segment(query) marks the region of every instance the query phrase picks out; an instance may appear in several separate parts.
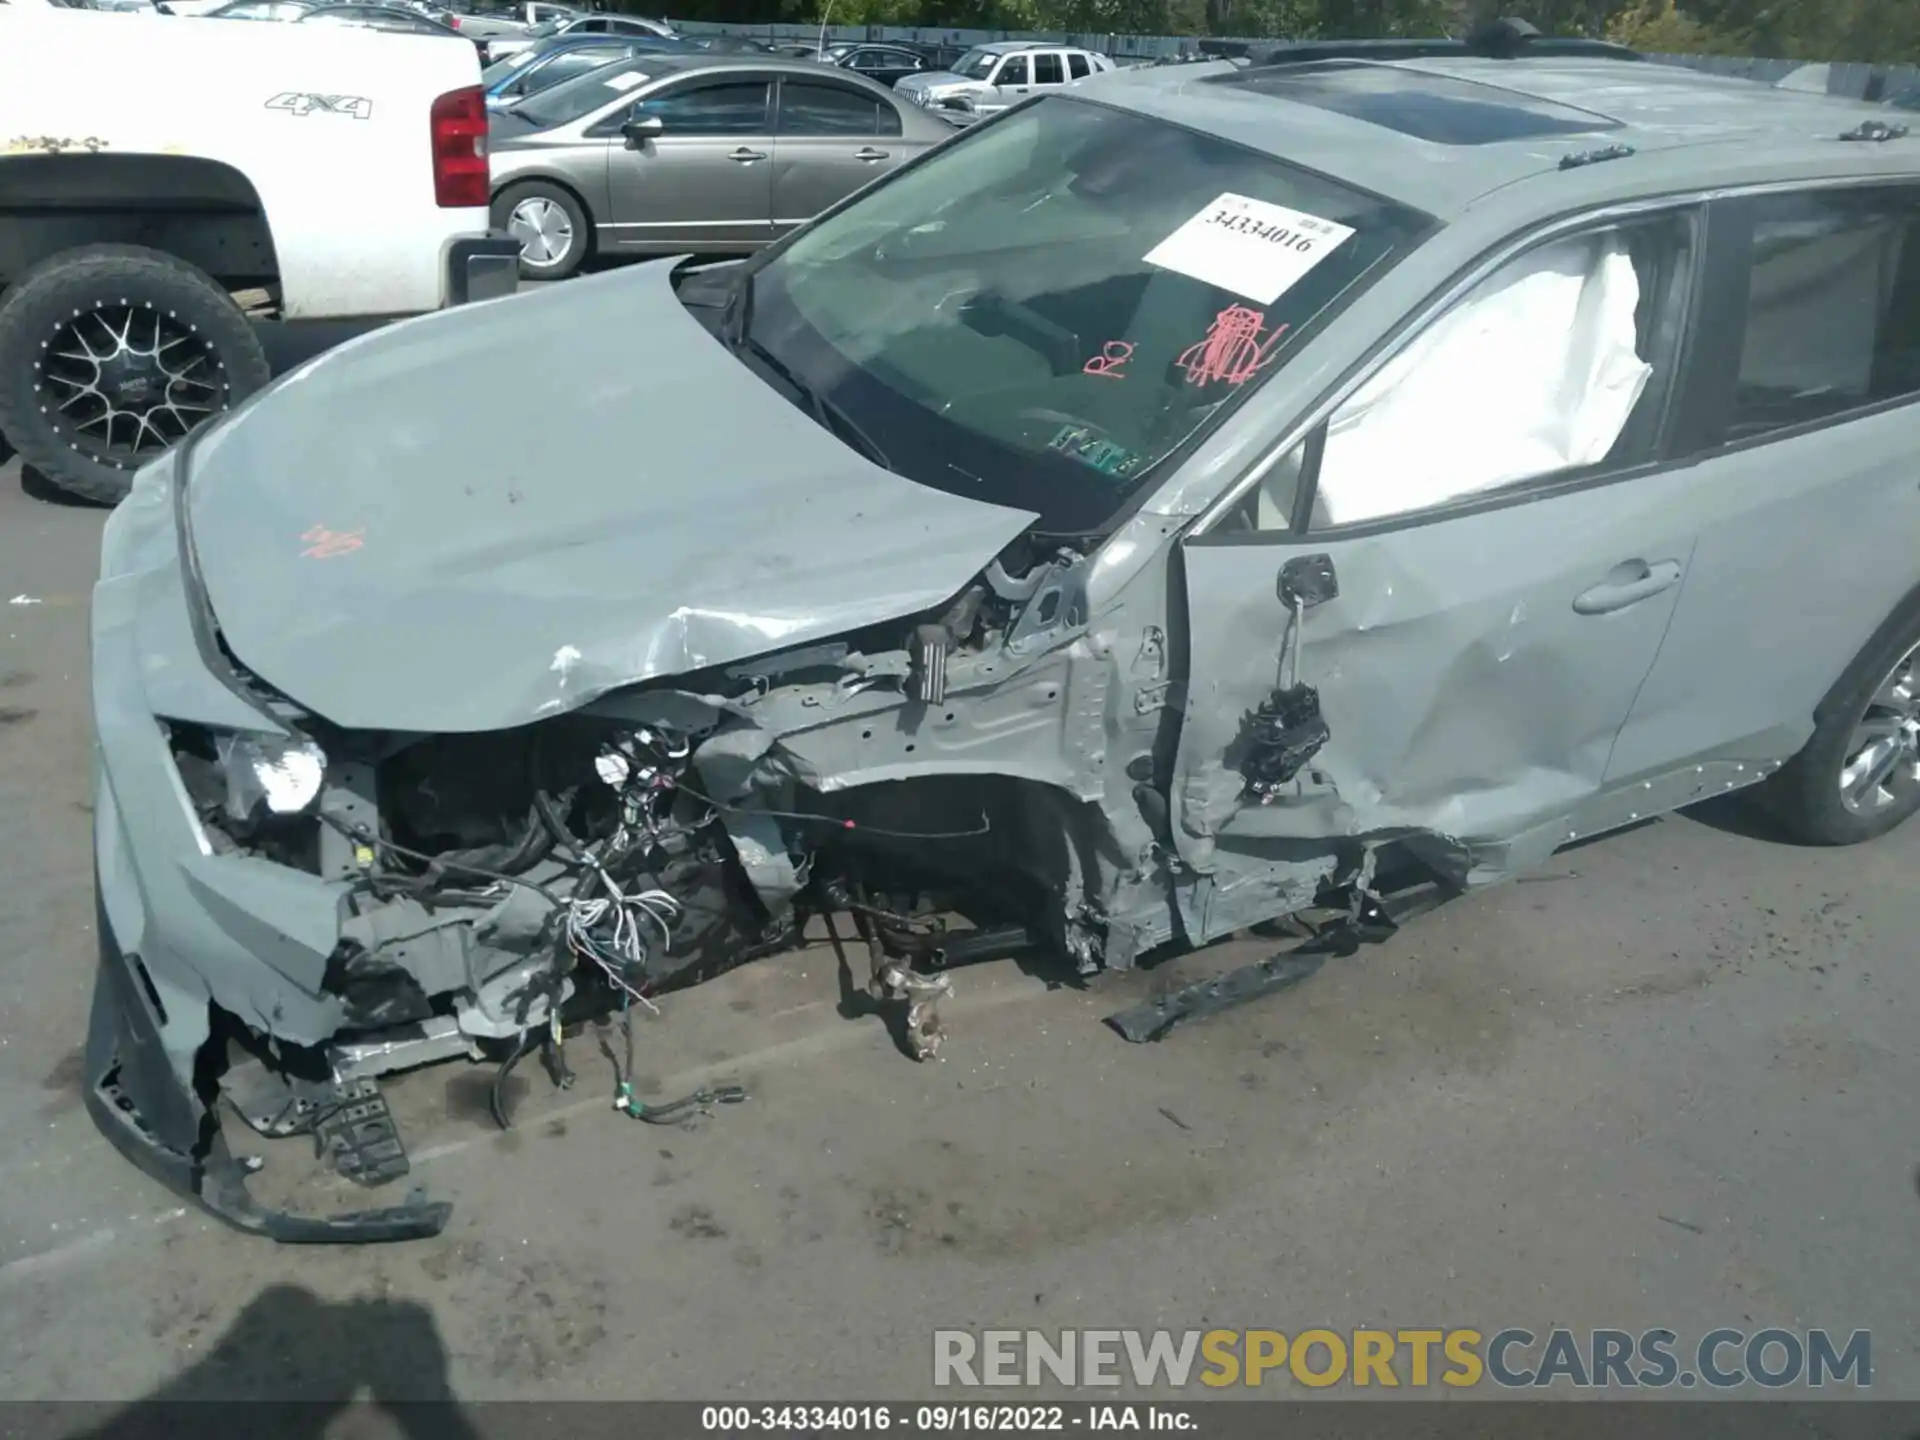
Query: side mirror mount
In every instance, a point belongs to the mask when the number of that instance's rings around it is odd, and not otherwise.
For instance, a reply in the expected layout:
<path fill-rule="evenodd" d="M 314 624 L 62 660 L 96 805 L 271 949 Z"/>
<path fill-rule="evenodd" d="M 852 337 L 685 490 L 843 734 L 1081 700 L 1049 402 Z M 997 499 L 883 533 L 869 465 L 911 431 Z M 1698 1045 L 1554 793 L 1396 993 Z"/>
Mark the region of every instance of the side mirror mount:
<path fill-rule="evenodd" d="M 1331 557 L 1323 552 L 1290 559 L 1282 568 L 1279 579 L 1279 596 L 1289 611 L 1298 613 L 1315 608 L 1338 596 L 1339 590 L 1336 572 Z"/>
<path fill-rule="evenodd" d="M 646 141 L 659 136 L 664 128 L 661 118 L 657 114 L 627 119 L 620 128 L 628 149 L 643 150 Z"/>

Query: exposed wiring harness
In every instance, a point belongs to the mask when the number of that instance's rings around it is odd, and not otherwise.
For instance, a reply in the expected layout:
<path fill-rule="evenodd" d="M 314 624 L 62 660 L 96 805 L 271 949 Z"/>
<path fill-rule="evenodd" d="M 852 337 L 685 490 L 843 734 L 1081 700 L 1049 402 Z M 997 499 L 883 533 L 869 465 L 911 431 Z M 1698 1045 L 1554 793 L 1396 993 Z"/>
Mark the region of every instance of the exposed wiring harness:
<path fill-rule="evenodd" d="M 786 811 L 717 801 L 684 781 L 684 764 L 693 746 L 684 736 L 643 728 L 621 743 L 602 746 L 594 771 L 621 799 L 621 816 L 612 835 L 588 843 L 566 823 L 577 790 L 534 790 L 526 833 L 504 845 L 432 855 L 385 838 L 367 828 L 322 811 L 319 819 L 355 843 L 426 867 L 422 876 L 396 877 L 403 892 L 444 902 L 484 902 L 506 886 L 521 887 L 545 899 L 561 923 L 548 1017 L 518 1034 L 496 1068 L 488 1099 L 492 1117 L 502 1130 L 511 1128 L 506 1085 L 521 1060 L 545 1043 L 548 1069 L 563 1089 L 574 1079 L 565 1062 L 560 1006 L 566 957 L 592 963 L 619 997 L 624 1063 L 601 1038 L 616 1075 L 613 1108 L 652 1125 L 695 1125 L 714 1104 L 738 1103 L 748 1097 L 737 1084 L 705 1087 L 677 1100 L 648 1106 L 634 1094 L 634 1004 L 659 1014 L 647 991 L 648 962 L 671 947 L 683 904 L 663 888 L 624 888 L 612 873 L 637 852 L 645 856 L 671 835 L 696 832 L 723 814 L 740 813 L 909 841 L 959 840 L 987 835 L 992 827 L 984 811 L 978 826 L 956 831 L 900 831 L 814 812 Z M 581 872 L 569 895 L 517 873 L 552 854 Z M 671 818 L 671 798 L 679 792 L 708 807 L 706 814 L 691 822 Z M 903 928 L 920 929 L 914 919 L 855 901 L 850 907 Z M 451 876 L 471 876 L 490 882 L 482 891 L 448 892 L 440 883 Z"/>
<path fill-rule="evenodd" d="M 575 956 L 595 962 L 625 1001 L 634 999 L 657 1014 L 657 1009 L 635 982 L 644 977 L 650 953 L 650 931 L 657 933 L 662 950 L 672 945 L 671 929 L 681 914 L 681 904 L 665 890 L 657 889 L 624 893 L 608 873 L 596 865 L 595 872 L 606 894 L 582 898 L 578 893 L 567 905 L 564 931 L 566 944 Z"/>

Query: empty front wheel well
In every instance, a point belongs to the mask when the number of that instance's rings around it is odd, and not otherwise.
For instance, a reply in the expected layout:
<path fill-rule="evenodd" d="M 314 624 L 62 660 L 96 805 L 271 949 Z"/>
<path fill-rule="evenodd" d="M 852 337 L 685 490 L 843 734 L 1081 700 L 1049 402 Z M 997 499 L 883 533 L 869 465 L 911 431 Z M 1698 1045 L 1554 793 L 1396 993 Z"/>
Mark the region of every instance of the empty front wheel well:
<path fill-rule="evenodd" d="M 270 227 L 258 194 L 246 176 L 229 165 L 199 157 L 146 154 L 52 153 L 9 157 L 0 168 L 0 287 L 50 256 L 96 243 L 139 245 L 170 254 L 206 272 L 229 289 L 272 286 L 280 275 Z"/>

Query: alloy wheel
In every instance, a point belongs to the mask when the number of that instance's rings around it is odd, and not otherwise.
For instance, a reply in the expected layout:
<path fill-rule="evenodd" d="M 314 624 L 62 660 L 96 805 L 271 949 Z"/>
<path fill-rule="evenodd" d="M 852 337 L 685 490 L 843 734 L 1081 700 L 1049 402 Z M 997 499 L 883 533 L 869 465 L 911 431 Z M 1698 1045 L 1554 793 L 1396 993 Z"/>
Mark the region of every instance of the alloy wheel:
<path fill-rule="evenodd" d="M 58 433 L 77 452 L 116 464 L 136 464 L 173 446 L 203 419 L 226 408 L 230 392 L 224 364 L 198 328 L 148 303 L 101 301 L 90 309 L 76 311 L 56 328 L 35 365 L 35 391 Z"/>
<path fill-rule="evenodd" d="M 1920 645 L 1904 654 L 1875 690 L 1849 740 L 1838 781 L 1844 805 L 1855 814 L 1871 814 L 1897 802 L 1896 786 L 1920 784 Z"/>

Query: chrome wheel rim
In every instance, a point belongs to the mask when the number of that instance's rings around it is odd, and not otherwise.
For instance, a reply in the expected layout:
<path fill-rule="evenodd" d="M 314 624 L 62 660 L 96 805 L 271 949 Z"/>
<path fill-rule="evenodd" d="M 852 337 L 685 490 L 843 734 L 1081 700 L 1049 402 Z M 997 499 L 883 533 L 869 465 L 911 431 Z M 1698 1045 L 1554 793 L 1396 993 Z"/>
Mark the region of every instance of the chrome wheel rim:
<path fill-rule="evenodd" d="M 522 256 L 531 266 L 551 266 L 563 260 L 573 244 L 573 225 L 563 206 L 543 197 L 531 197 L 518 203 L 511 212 L 507 228 L 509 233 L 520 242 Z"/>
<path fill-rule="evenodd" d="M 1875 690 L 1849 740 L 1839 777 L 1840 797 L 1848 810 L 1857 814 L 1872 814 L 1898 801 L 1902 794 L 1920 781 L 1920 645 L 1904 654 Z"/>
<path fill-rule="evenodd" d="M 197 327 L 153 305 L 120 299 L 77 310 L 57 327 L 36 361 L 34 388 L 41 408 L 58 436 L 77 452 L 127 469 L 171 447 L 201 421 L 228 406 L 229 383 L 223 362 Z"/>

